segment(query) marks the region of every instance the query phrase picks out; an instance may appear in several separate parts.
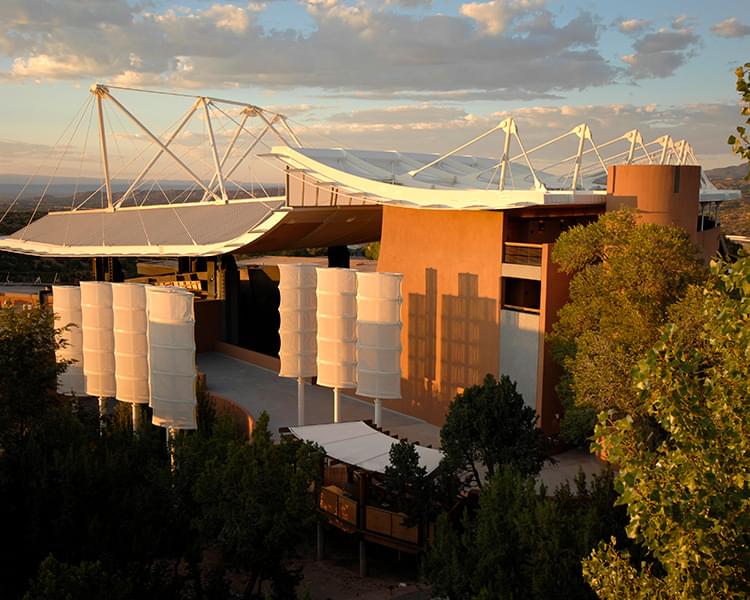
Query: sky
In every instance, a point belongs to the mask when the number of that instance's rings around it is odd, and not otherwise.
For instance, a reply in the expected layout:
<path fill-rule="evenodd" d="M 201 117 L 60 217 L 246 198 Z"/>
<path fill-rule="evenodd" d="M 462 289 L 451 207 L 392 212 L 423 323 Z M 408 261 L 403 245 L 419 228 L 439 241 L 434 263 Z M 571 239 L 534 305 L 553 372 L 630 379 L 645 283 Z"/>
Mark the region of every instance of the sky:
<path fill-rule="evenodd" d="M 96 83 L 224 97 L 252 103 L 289 115 L 304 144 L 444 153 L 513 114 L 526 147 L 554 137 L 586 121 L 598 143 L 639 127 L 647 141 L 665 133 L 689 140 L 706 168 L 738 163 L 725 141 L 741 120 L 733 70 L 750 59 L 750 21 L 745 0 L 616 2 L 531 0 L 277 0 L 238 2 L 135 0 L 1 0 L 0 5 L 0 174 L 42 172 L 93 174 L 98 161 L 95 144 L 61 136 L 70 156 L 55 165 L 60 146 L 53 146 L 80 109 L 90 119 L 76 133 L 91 129 L 90 85 Z M 138 95 L 132 99 L 123 91 L 122 99 L 151 127 L 161 132 L 184 111 L 186 99 Z M 501 140 L 487 140 L 479 151 L 497 155 Z M 140 136 L 124 127 L 119 141 L 137 144 Z M 223 128 L 217 133 L 221 145 L 230 136 Z M 175 142 L 190 145 L 188 132 Z"/>

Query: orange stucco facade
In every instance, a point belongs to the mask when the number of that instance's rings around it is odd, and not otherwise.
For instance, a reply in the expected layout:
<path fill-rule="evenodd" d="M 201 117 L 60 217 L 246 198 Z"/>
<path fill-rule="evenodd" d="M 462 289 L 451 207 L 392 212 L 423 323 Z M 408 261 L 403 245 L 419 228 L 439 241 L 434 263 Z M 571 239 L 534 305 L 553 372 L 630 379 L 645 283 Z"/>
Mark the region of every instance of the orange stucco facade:
<path fill-rule="evenodd" d="M 450 403 L 461 389 L 480 383 L 488 372 L 496 376 L 514 369 L 524 382 L 525 403 L 536 408 L 540 425 L 549 435 L 558 432 L 562 409 L 555 390 L 561 374 L 545 340 L 567 298 L 569 278 L 557 270 L 550 257 L 555 239 L 569 226 L 595 219 L 598 214 L 626 205 L 637 209 L 639 221 L 677 225 L 686 230 L 708 258 L 718 248 L 719 228 L 698 232 L 700 167 L 639 165 L 611 167 L 606 203 L 579 207 L 551 206 L 503 211 L 465 211 L 413 209 L 384 205 L 378 271 L 403 273 L 402 344 L 402 399 L 386 401 L 386 406 L 442 426 Z M 502 254 L 505 242 L 537 253 L 534 266 L 520 265 Z M 536 296 L 536 303 L 522 306 L 529 296 Z"/>
<path fill-rule="evenodd" d="M 503 220 L 503 212 L 423 210 L 384 206 L 383 223 L 378 271 L 403 273 L 402 386 L 402 400 L 385 401 L 387 406 L 419 417 L 442 425 L 449 403 L 460 389 L 481 382 L 486 373 L 498 374 L 499 357 L 498 326 Z"/>

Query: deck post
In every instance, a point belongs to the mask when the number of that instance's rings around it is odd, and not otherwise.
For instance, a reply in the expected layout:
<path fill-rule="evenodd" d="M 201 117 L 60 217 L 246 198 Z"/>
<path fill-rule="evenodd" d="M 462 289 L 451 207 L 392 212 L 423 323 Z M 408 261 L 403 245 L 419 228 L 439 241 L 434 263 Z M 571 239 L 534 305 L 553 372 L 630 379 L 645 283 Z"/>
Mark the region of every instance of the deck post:
<path fill-rule="evenodd" d="M 340 422 L 340 392 L 339 388 L 333 388 L 334 408 L 334 422 L 336 423 Z"/>
<path fill-rule="evenodd" d="M 366 543 L 364 539 L 360 539 L 359 544 L 359 574 L 361 578 L 365 578 L 367 575 L 367 564 L 366 547 Z"/>
<path fill-rule="evenodd" d="M 318 521 L 316 531 L 316 560 L 321 562 L 324 558 L 324 526 L 322 521 Z"/>
<path fill-rule="evenodd" d="M 98 400 L 99 416 L 99 427 L 100 435 L 103 434 L 105 427 L 105 421 L 107 414 L 107 398 L 103 396 L 99 396 Z"/>
<path fill-rule="evenodd" d="M 302 377 L 298 377 L 297 380 L 298 401 L 297 404 L 297 426 L 304 426 L 305 416 L 305 379 Z"/>
<path fill-rule="evenodd" d="M 140 405 L 134 402 L 132 405 L 132 426 L 133 434 L 137 436 L 142 426 L 142 409 Z"/>
<path fill-rule="evenodd" d="M 375 397 L 374 402 L 374 424 L 378 427 L 382 427 L 382 400 Z"/>

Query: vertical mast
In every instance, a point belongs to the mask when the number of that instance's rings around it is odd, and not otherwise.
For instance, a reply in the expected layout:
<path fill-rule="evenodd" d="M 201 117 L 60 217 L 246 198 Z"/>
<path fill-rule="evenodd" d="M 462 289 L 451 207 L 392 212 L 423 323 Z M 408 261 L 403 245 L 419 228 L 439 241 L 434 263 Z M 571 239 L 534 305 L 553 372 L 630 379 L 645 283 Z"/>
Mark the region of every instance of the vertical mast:
<path fill-rule="evenodd" d="M 102 100 L 104 96 L 108 94 L 107 88 L 99 84 L 95 84 L 90 91 L 96 96 L 99 126 L 100 147 L 107 200 L 107 208 L 113 211 L 113 205 L 111 183 L 109 169 L 108 155 L 106 141 L 106 135 L 104 123 L 103 107 Z"/>

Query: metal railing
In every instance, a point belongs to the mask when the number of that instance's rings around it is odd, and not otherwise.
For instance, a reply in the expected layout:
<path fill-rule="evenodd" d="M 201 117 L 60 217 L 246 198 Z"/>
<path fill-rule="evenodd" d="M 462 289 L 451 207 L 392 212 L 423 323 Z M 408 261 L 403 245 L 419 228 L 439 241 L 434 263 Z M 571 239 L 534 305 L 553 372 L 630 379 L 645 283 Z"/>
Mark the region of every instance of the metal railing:
<path fill-rule="evenodd" d="M 542 260 L 542 244 L 537 244 L 514 242 L 505 242 L 503 246 L 503 262 L 506 263 L 531 266 L 541 266 Z"/>

